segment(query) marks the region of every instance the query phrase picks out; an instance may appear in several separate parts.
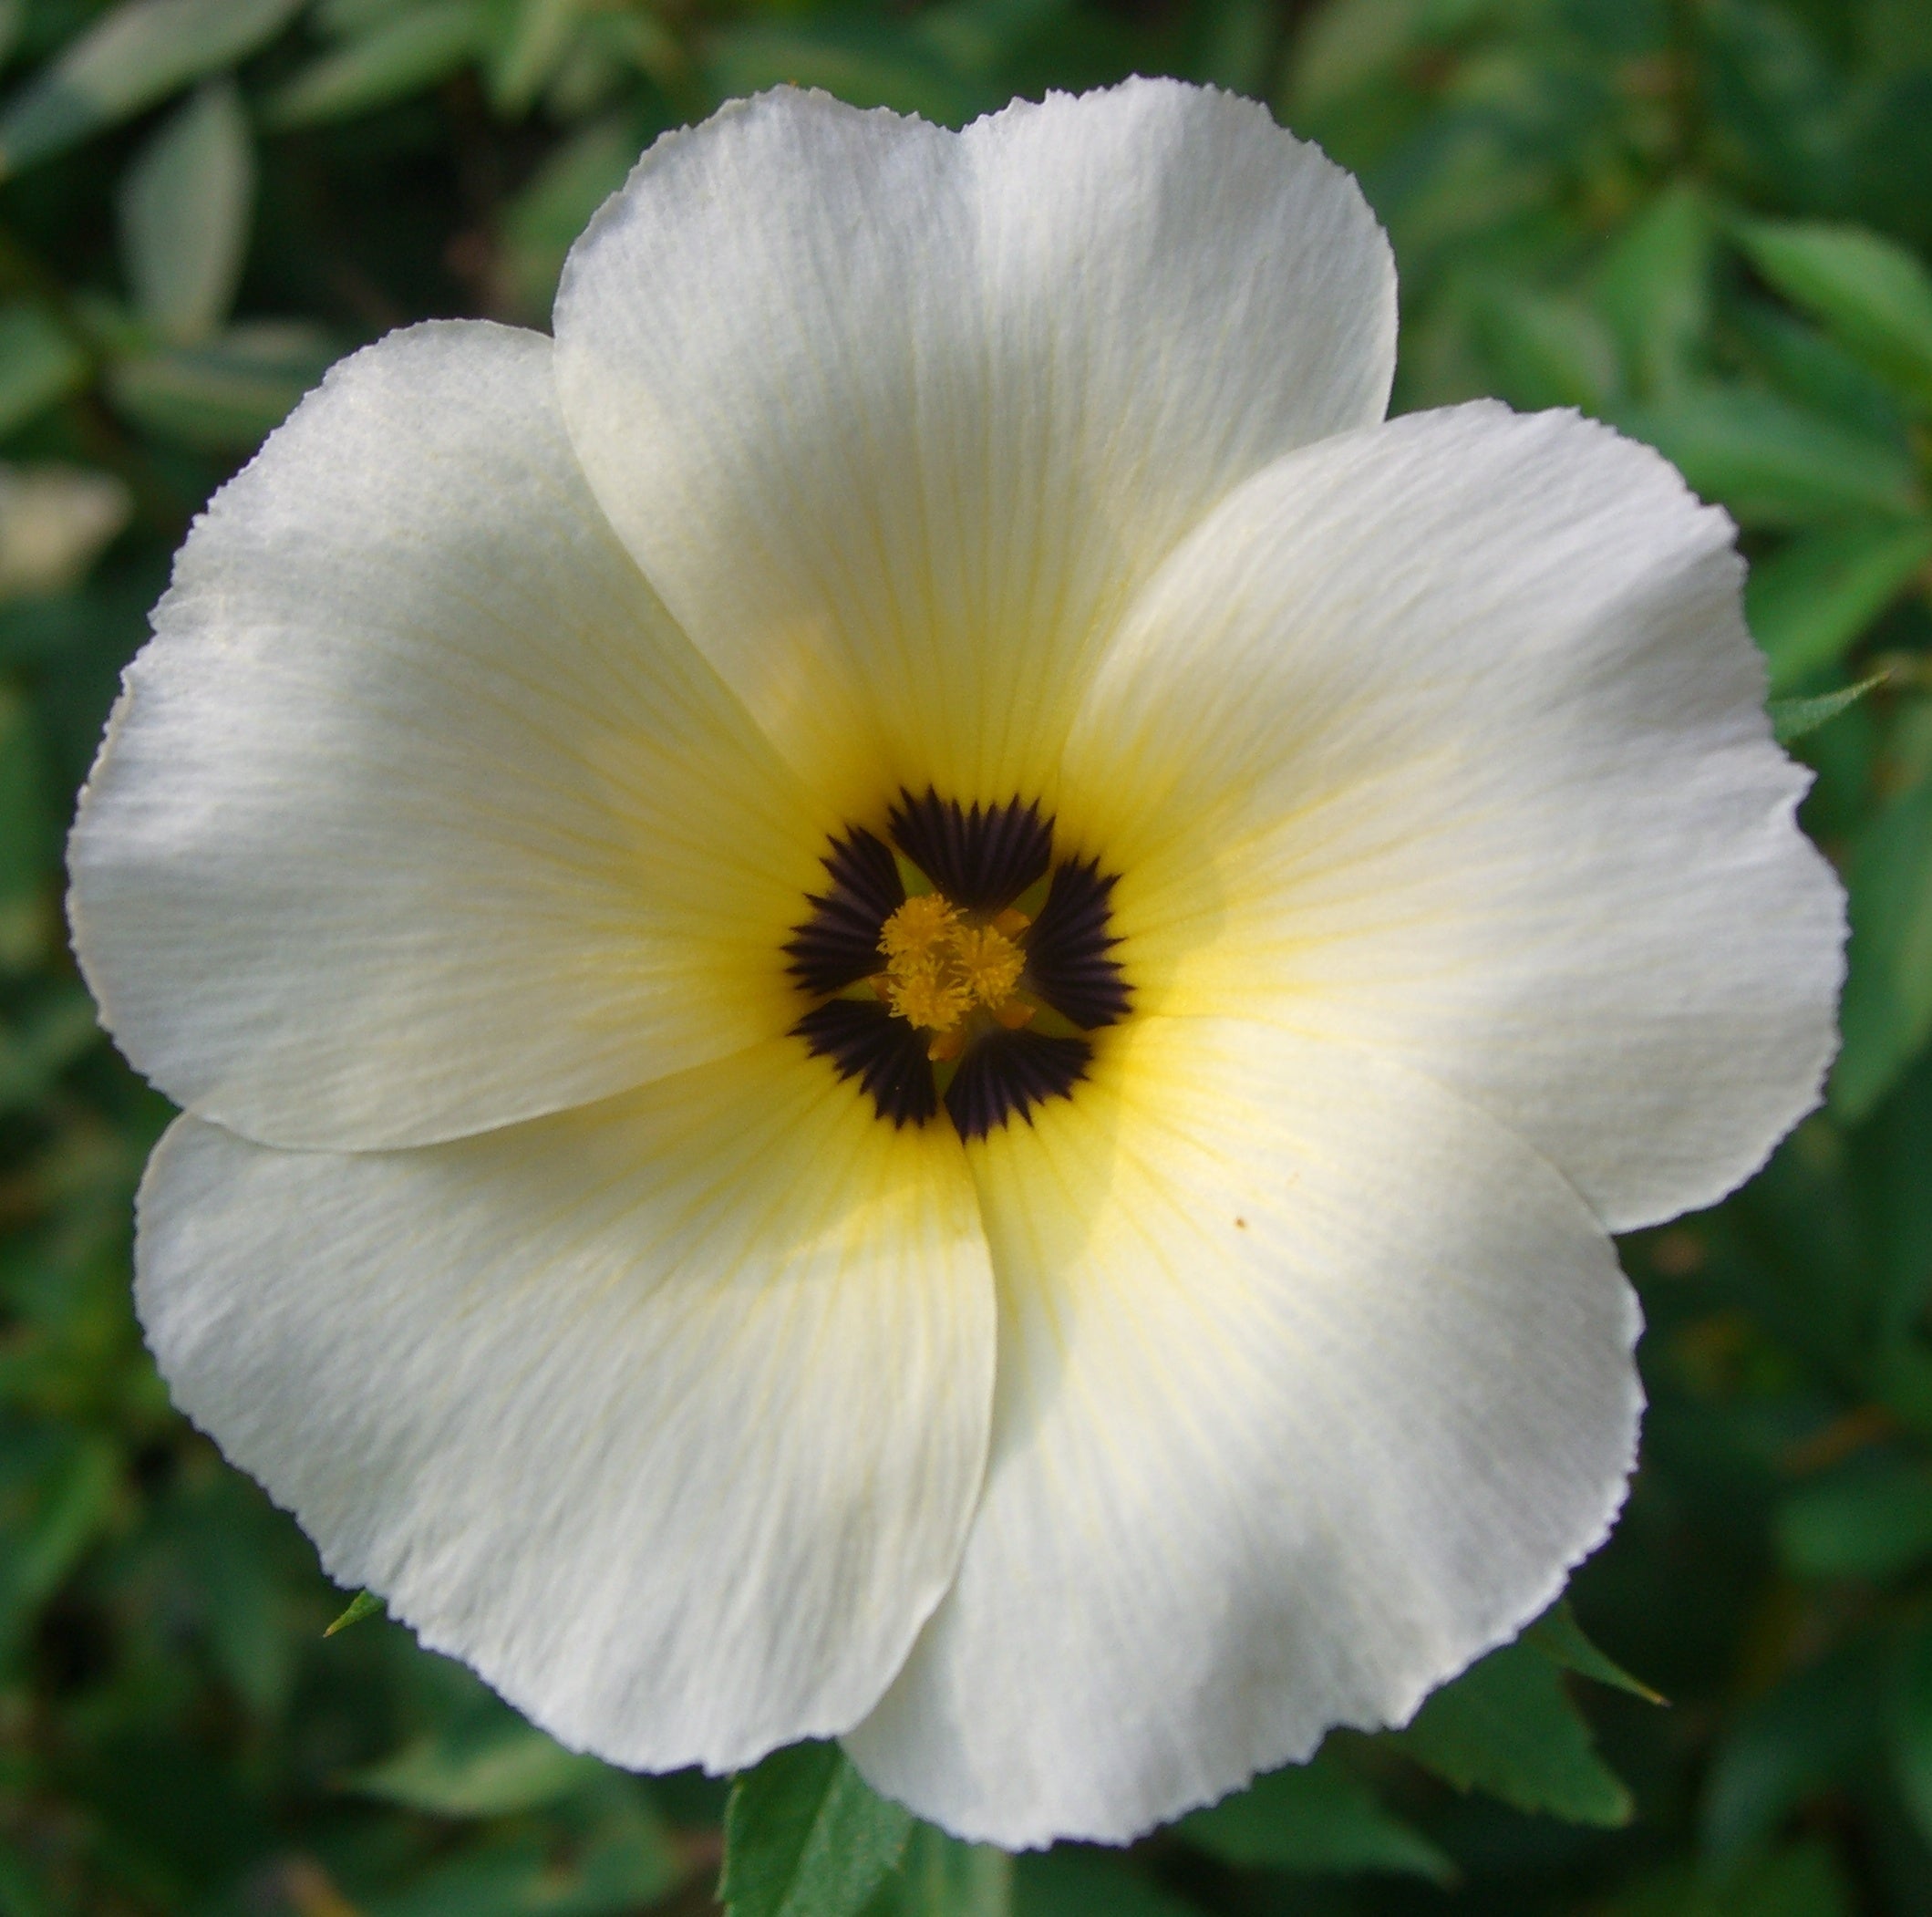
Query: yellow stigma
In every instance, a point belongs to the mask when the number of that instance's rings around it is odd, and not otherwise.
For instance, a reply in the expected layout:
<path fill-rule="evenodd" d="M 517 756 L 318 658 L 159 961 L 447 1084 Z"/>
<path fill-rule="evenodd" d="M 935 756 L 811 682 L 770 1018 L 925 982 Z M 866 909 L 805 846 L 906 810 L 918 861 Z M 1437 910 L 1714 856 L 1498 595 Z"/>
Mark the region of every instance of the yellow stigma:
<path fill-rule="evenodd" d="M 949 1039 L 975 1010 L 985 1009 L 1009 1030 L 1028 1021 L 1032 1009 L 1013 996 L 1025 965 L 1024 955 L 1011 937 L 1028 922 L 1021 914 L 1007 912 L 993 925 L 970 925 L 945 896 L 935 893 L 910 896 L 883 924 L 878 944 L 888 963 L 874 983 L 891 1012 L 935 1035 L 932 1052 L 935 1059 L 956 1055 L 959 1045 Z"/>

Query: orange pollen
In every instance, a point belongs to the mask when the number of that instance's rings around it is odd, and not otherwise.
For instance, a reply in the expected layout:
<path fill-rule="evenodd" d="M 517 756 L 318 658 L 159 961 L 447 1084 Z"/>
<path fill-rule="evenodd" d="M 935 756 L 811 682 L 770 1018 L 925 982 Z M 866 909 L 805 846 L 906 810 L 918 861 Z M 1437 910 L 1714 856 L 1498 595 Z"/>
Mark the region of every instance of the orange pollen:
<path fill-rule="evenodd" d="M 892 1012 L 936 1035 L 931 1053 L 936 1060 L 956 1055 L 966 1035 L 959 1030 L 972 1012 L 984 1009 L 1010 1030 L 1027 1022 L 1033 1009 L 1013 997 L 1026 962 L 1014 937 L 1028 921 L 1009 908 L 990 924 L 972 924 L 941 894 L 911 896 L 884 922 L 878 945 L 888 964 L 873 983 Z"/>

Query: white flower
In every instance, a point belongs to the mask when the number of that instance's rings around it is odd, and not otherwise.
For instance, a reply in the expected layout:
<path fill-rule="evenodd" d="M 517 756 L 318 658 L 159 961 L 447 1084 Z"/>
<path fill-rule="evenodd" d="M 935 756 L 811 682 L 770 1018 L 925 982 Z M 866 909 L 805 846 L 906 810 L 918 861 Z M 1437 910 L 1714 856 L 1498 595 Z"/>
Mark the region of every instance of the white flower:
<path fill-rule="evenodd" d="M 409 329 L 341 365 L 198 523 L 111 726 L 72 841 L 77 947 L 122 1048 L 183 1106 L 141 1195 L 138 1302 L 176 1401 L 302 1520 L 338 1580 L 367 1585 L 563 1740 L 637 1767 L 743 1766 L 784 1741 L 836 1734 L 874 1785 L 955 1831 L 1010 1845 L 1124 1837 L 1311 1749 L 1330 1724 L 1384 1725 L 1545 1605 L 1612 1520 L 1636 1441 L 1638 1314 L 1607 1236 L 1718 1198 L 1813 1102 L 1831 1046 L 1842 901 L 1792 817 L 1804 778 L 1771 742 L 1728 524 L 1652 454 L 1576 417 L 1473 406 L 1383 423 L 1395 323 L 1388 248 L 1352 182 L 1249 103 L 1168 83 L 1011 108 L 959 133 L 781 91 L 658 142 L 574 249 L 549 338 L 474 323 Z"/>

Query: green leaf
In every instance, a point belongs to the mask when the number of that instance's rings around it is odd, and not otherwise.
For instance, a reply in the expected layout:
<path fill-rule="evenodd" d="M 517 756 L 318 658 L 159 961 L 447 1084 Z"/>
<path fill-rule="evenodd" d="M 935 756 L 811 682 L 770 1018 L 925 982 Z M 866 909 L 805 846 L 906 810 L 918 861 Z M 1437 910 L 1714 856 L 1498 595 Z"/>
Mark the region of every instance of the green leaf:
<path fill-rule="evenodd" d="M 1896 391 L 1819 327 L 1780 305 L 1740 299 L 1726 314 L 1726 327 L 1772 389 L 1813 410 L 1895 440 L 1905 429 L 1906 409 Z"/>
<path fill-rule="evenodd" d="M 318 380 L 336 354 L 333 343 L 312 328 L 299 324 L 256 323 L 234 327 L 203 345 L 166 349 L 122 359 L 110 368 L 107 385 L 115 408 L 143 429 L 182 444 L 219 451 L 246 451 L 258 444 Z"/>
<path fill-rule="evenodd" d="M 1200 1917 L 1196 1906 L 1156 1886 L 1112 1854 L 1078 1847 L 1060 1846 L 1048 1851 L 1024 1854 L 1014 1860 L 1012 1909 L 1015 1917 Z"/>
<path fill-rule="evenodd" d="M 0 1552 L 0 1645 L 5 1645 L 59 1586 L 107 1524 L 119 1477 L 119 1451 L 112 1439 L 97 1434 L 79 1436 L 57 1425 L 48 1429 L 49 1442 L 33 1457 L 15 1485 L 0 1480 L 0 1518 L 13 1518 L 12 1507 L 21 1507 L 17 1518 L 5 1524 L 5 1549 Z"/>
<path fill-rule="evenodd" d="M 101 1032 L 93 1003 L 85 990 L 70 983 L 42 1000 L 10 1030 L 0 1026 L 0 1114 L 28 1109 L 44 1098 L 65 1070 L 95 1045 Z M 5 927 L 5 917 L 0 917 L 0 929 Z"/>
<path fill-rule="evenodd" d="M 1879 1644 L 1870 1636 L 1844 1645 L 1824 1659 L 1792 1675 L 1734 1717 L 1720 1738 L 1710 1767 L 1702 1808 L 1702 1840 L 1707 1852 L 1718 1859 L 1741 1858 L 1768 1837 L 1789 1812 L 1809 1797 L 1852 1772 L 1875 1740 L 1884 1724 L 1879 1703 L 1884 1674 Z"/>
<path fill-rule="evenodd" d="M 991 78 L 1020 54 L 1025 46 L 1062 20 L 1070 11 L 1071 0 L 939 0 L 939 4 L 922 9 L 911 25 L 915 37 L 955 72 L 981 78 Z"/>
<path fill-rule="evenodd" d="M 0 178 L 77 143 L 98 130 L 130 117 L 192 81 L 231 67 L 273 37 L 298 9 L 303 0 L 129 0 L 88 32 L 0 112 Z"/>
<path fill-rule="evenodd" d="M 206 83 L 143 149 L 121 185 L 119 206 L 124 270 L 142 315 L 160 334 L 179 343 L 192 344 L 210 336 L 227 316 L 242 273 L 254 192 L 253 143 L 233 83 L 224 78 Z"/>
<path fill-rule="evenodd" d="M 944 124 L 959 125 L 986 103 L 980 90 L 967 85 L 935 54 L 924 37 L 887 21 L 801 18 L 798 22 L 753 20 L 719 28 L 708 40 L 706 69 L 715 91 L 726 96 L 755 93 L 780 84 L 821 88 L 856 106 L 889 108 Z"/>
<path fill-rule="evenodd" d="M 1856 684 L 1826 694 L 1772 700 L 1769 707 L 1774 736 L 1781 745 L 1788 745 L 1813 733 L 1885 682 L 1887 675 L 1880 672 Z"/>
<path fill-rule="evenodd" d="M 1677 1863 L 1643 1878 L 1606 1902 L 1592 1905 L 1593 1917 L 1852 1917 L 1854 1904 L 1828 1843 L 1812 1839 L 1715 1872 Z"/>
<path fill-rule="evenodd" d="M 659 1900 L 677 1880 L 666 1845 L 646 1830 L 625 1833 L 604 1825 L 560 1848 L 540 1829 L 493 1834 L 439 1859 L 398 1888 L 383 1889 L 350 1906 L 338 1898 L 291 1907 L 329 1913 L 352 1911 L 361 1917 L 631 1917 Z"/>
<path fill-rule="evenodd" d="M 1525 409 L 1571 406 L 1597 416 L 1608 411 L 1619 395 L 1620 371 L 1614 338 L 1598 316 L 1577 299 L 1524 287 L 1496 288 L 1480 308 L 1483 334 L 1503 396 Z"/>
<path fill-rule="evenodd" d="M 1932 409 L 1932 275 L 1912 254 L 1896 242 L 1854 225 L 1760 222 L 1741 224 L 1737 235 L 1759 274 L 1793 304 L 1814 316 L 1852 352 L 1924 409 Z"/>
<path fill-rule="evenodd" d="M 501 112 L 517 116 L 528 111 L 565 56 L 589 0 L 516 0 L 489 57 L 486 78 L 491 104 Z"/>
<path fill-rule="evenodd" d="M 490 1817 L 539 1808 L 585 1789 L 607 1775 L 598 1759 L 567 1751 L 543 1733 L 503 1709 L 492 1709 L 408 1746 L 386 1760 L 352 1773 L 343 1780 L 345 1788 L 429 1813 L 455 1818 Z"/>
<path fill-rule="evenodd" d="M 1308 1764 L 1286 1767 L 1259 1778 L 1251 1787 L 1182 1821 L 1178 1830 L 1191 1843 L 1228 1863 L 1245 1868 L 1263 1867 L 1307 1873 L 1376 1871 L 1417 1875 L 1444 1885 L 1457 1875 L 1452 1861 L 1430 1841 L 1383 1808 L 1367 1785 L 1319 1755 Z"/>
<path fill-rule="evenodd" d="M 42 1886 L 42 1874 L 4 1834 L 0 1834 L 0 1910 L 8 1917 L 55 1917 L 55 1907 Z M 0 26 L 4 26 L 4 0 L 0 0 Z"/>
<path fill-rule="evenodd" d="M 369 1590 L 361 1590 L 354 1596 L 349 1603 L 323 1632 L 324 1638 L 332 1637 L 370 1616 L 381 1613 L 385 1608 L 383 1600 Z"/>
<path fill-rule="evenodd" d="M 589 126 L 556 147 L 503 212 L 500 232 L 499 265 L 506 305 L 535 321 L 548 316 L 565 254 L 602 202 L 621 185 L 637 157 L 642 144 L 636 119 L 626 110 Z"/>
<path fill-rule="evenodd" d="M 55 835 L 47 802 L 41 751 L 27 707 L 8 687 L 0 682 L 0 968 L 11 974 L 27 969 L 44 956 L 48 936 L 42 896 Z M 24 1031 L 0 1036 L 0 1114 L 33 1104 L 48 1077 Z M 0 490 L 0 510 L 6 505 L 6 493 Z M 0 527 L 0 544 L 4 544 L 6 531 Z"/>
<path fill-rule="evenodd" d="M 1618 421 L 1676 462 L 1694 491 L 1728 507 L 1742 523 L 1768 526 L 1801 525 L 1875 513 L 1910 517 L 1918 504 L 1912 462 L 1903 447 L 1765 392 L 1739 388 L 1708 388 L 1681 395 L 1669 406 L 1632 409 Z"/>
<path fill-rule="evenodd" d="M 1903 1799 L 1923 1839 L 1932 1844 L 1932 1621 L 1922 1620 L 1902 1647 L 1890 1694 L 1889 1746 L 1893 1771 Z"/>
<path fill-rule="evenodd" d="M 1524 1631 L 1524 1640 L 1562 1668 L 1632 1694 L 1652 1704 L 1664 1704 L 1662 1694 L 1621 1668 L 1592 1642 L 1576 1622 L 1568 1599 L 1562 1599 Z"/>
<path fill-rule="evenodd" d="M 434 84 L 470 60 L 484 46 L 483 18 L 475 0 L 430 0 L 381 19 L 364 35 L 321 57 L 271 96 L 264 109 L 264 122 L 279 130 L 346 119 L 390 103 Z"/>
<path fill-rule="evenodd" d="M 1706 202 L 1694 186 L 1680 181 L 1667 190 L 1612 243 L 1596 271 L 1595 303 L 1618 343 L 1628 387 L 1645 396 L 1669 394 L 1684 386 L 1694 373 L 1708 336 L 1710 316 L 1714 226 Z"/>
<path fill-rule="evenodd" d="M 727 1812 L 725 1857 L 718 1895 L 731 1917 L 843 1917 L 861 1912 L 904 1852 L 914 1821 L 909 1812 L 873 1793 L 834 1743 L 806 1742 L 775 1752 L 735 1782 Z"/>
<path fill-rule="evenodd" d="M 1480 1788 L 1520 1809 L 1548 1813 L 1575 1822 L 1613 1827 L 1627 1822 L 1633 1808 L 1627 1790 L 1596 1755 L 1587 1727 L 1570 1698 L 1555 1663 L 1532 1645 L 1518 1642 L 1492 1653 L 1430 1698 L 1407 1729 L 1389 1736 L 1397 1748 L 1462 1789 Z"/>
<path fill-rule="evenodd" d="M 1906 1571 L 1932 1557 L 1932 1473 L 1916 1464 L 1893 1459 L 1862 1463 L 1787 1497 L 1778 1513 L 1774 1529 L 1781 1553 L 1793 1572 L 1813 1578 L 1885 1578 Z"/>
<path fill-rule="evenodd" d="M 1278 53 L 1276 11 L 1269 0 L 1203 0 L 1197 8 L 1199 51 L 1188 64 L 1186 78 L 1255 97 L 1265 92 L 1271 76 L 1270 66 Z"/>
<path fill-rule="evenodd" d="M 1767 562 L 1753 565 L 1746 587 L 1746 613 L 1753 635 L 1766 655 L 1772 691 L 1782 691 L 1838 663 L 1854 644 L 1932 560 L 1932 523 L 1886 519 L 1818 530 L 1800 535 Z"/>
<path fill-rule="evenodd" d="M 1849 1124 L 1861 1121 L 1893 1085 L 1932 1033 L 1932 779 L 1896 797 L 1869 824 L 1854 847 L 1847 876 L 1851 927 L 1849 971 L 1841 1008 L 1842 1046 L 1830 1083 L 1830 1104 L 1834 1114 Z"/>
<path fill-rule="evenodd" d="M 6 434 L 85 385 L 89 368 L 87 356 L 67 332 L 40 307 L 24 303 L 0 307 L 0 437 Z"/>
<path fill-rule="evenodd" d="M 1013 1858 L 994 1847 L 965 1843 L 925 1823 L 914 1824 L 902 1860 L 867 1907 L 867 1917 L 1010 1917 L 1013 1891 Z"/>

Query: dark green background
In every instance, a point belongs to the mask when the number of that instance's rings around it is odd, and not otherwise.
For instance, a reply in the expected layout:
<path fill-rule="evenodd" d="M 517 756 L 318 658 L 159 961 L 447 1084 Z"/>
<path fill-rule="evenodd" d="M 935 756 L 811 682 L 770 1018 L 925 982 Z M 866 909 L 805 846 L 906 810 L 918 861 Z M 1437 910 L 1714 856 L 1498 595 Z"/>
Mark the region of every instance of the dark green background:
<path fill-rule="evenodd" d="M 0 1912 L 429 1917 L 708 1909 L 721 1853 L 724 1787 L 689 1777 L 642 1784 L 559 1751 L 381 1619 L 323 1639 L 341 1604 L 296 1529 L 171 1414 L 130 1320 L 127 1229 L 133 1182 L 168 1114 L 98 1038 L 60 930 L 60 835 L 116 683 L 191 513 L 337 353 L 419 316 L 487 313 L 542 325 L 564 247 L 646 141 L 730 94 L 790 79 L 957 123 L 1020 93 L 1165 71 L 1249 91 L 1362 175 L 1402 269 L 1401 409 L 1495 392 L 1522 407 L 1576 405 L 1654 440 L 1738 518 L 1754 568 L 1750 613 L 1783 699 L 1885 679 L 1797 745 L 1821 772 L 1805 818 L 1852 885 L 1855 931 L 1845 1051 L 1832 1101 L 1722 1209 L 1625 1244 L 1648 1315 L 1645 1458 L 1625 1521 L 1572 1591 L 1588 1635 L 1668 1705 L 1575 1673 L 1588 1653 L 1562 1620 L 1448 1692 L 1405 1738 L 1335 1737 L 1319 1764 L 1121 1855 L 1069 1849 L 1018 1865 L 896 1826 L 824 1757 L 797 1753 L 739 1807 L 736 1894 L 749 1917 L 780 1907 L 755 1852 L 803 1801 L 839 1858 L 902 1858 L 872 1908 L 935 1917 L 1412 1912 L 1773 1917 L 1932 1911 L 1932 718 L 1927 493 L 1932 407 L 1932 0 L 957 0 L 892 6 L 611 0 L 159 0 L 152 43 L 84 40 L 111 9 L 80 0 L 0 2 L 0 463 L 113 474 L 128 519 L 98 559 L 0 585 Z"/>

